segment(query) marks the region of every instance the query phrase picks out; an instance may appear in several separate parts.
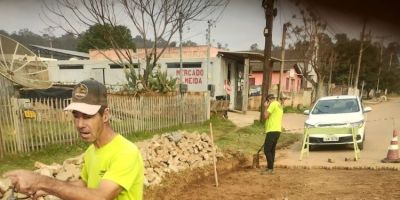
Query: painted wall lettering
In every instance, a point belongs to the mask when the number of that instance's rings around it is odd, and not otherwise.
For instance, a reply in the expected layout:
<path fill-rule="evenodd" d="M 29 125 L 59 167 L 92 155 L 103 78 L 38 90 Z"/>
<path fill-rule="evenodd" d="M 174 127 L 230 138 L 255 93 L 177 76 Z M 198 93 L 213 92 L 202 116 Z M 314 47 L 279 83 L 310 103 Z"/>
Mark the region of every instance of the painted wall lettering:
<path fill-rule="evenodd" d="M 181 70 L 176 70 L 176 76 L 179 77 L 181 73 L 184 78 L 183 81 L 186 84 L 202 84 L 202 79 L 204 74 L 204 70 L 202 69 L 183 69 Z"/>

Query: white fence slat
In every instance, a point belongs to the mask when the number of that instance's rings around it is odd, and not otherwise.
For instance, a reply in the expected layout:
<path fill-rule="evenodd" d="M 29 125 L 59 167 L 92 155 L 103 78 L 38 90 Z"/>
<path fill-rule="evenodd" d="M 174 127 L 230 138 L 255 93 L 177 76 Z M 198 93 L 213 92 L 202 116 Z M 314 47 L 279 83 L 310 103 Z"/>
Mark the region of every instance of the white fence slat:
<path fill-rule="evenodd" d="M 79 140 L 79 136 L 76 132 L 71 114 L 63 110 L 69 103 L 71 99 L 49 98 L 41 98 L 29 99 L 32 104 L 32 109 L 36 114 L 36 118 L 29 118 L 25 117 L 23 108 L 19 108 L 17 99 L 9 96 L 0 96 L 0 108 L 2 112 L 0 116 L 0 124 L 4 126 L 0 132 L 0 157 L 12 153 L 18 153 L 29 152 L 41 149 L 50 144 L 62 144 L 71 145 Z M 109 95 L 109 105 L 110 109 L 113 114 L 112 118 L 114 121 L 114 130 L 124 135 L 128 135 L 138 131 L 152 131 L 188 123 L 202 122 L 207 120 L 209 102 L 208 96 L 204 95 L 195 95 L 187 95 L 161 96 L 142 96 L 138 97 L 132 96 Z"/>

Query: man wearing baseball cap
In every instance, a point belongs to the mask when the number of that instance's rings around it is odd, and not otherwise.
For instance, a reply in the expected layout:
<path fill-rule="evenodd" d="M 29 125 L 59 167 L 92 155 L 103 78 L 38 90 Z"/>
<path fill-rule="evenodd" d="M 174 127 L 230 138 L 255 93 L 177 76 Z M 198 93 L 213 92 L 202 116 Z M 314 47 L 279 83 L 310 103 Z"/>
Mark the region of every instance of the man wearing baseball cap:
<path fill-rule="evenodd" d="M 143 196 L 144 168 L 142 158 L 139 150 L 134 144 L 119 134 L 113 131 L 110 124 L 110 113 L 107 102 L 107 91 L 104 85 L 95 80 L 85 80 L 76 85 L 73 91 L 71 104 L 66 107 L 65 110 L 71 110 L 73 115 L 75 126 L 79 133 L 82 140 L 91 143 L 84 155 L 84 164 L 81 170 L 80 180 L 73 182 L 66 182 L 35 174 L 29 171 L 21 170 L 17 170 L 6 173 L 5 176 L 10 178 L 14 186 L 19 192 L 27 194 L 31 196 L 35 199 L 44 194 L 50 194 L 66 200 L 69 199 L 96 199 L 141 200 Z"/>
<path fill-rule="evenodd" d="M 265 131 L 266 135 L 264 145 L 264 151 L 267 161 L 267 168 L 263 173 L 273 174 L 275 155 L 275 151 L 278 140 L 282 131 L 282 125 L 283 109 L 282 105 L 276 98 L 274 94 L 269 94 L 264 104 L 265 108 L 264 116 L 266 120 L 265 121 Z"/>

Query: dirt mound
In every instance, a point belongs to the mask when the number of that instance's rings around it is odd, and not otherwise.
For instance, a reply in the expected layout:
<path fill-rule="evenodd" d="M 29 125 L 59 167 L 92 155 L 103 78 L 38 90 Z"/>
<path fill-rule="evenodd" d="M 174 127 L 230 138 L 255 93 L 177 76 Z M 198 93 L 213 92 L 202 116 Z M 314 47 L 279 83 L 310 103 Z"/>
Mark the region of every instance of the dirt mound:
<path fill-rule="evenodd" d="M 261 174 L 261 169 L 255 169 L 250 167 L 250 163 L 245 159 L 238 160 L 237 159 L 224 160 L 218 162 L 219 187 L 215 187 L 215 183 L 212 166 L 205 167 L 200 169 L 188 171 L 178 174 L 172 174 L 167 177 L 160 187 L 147 188 L 145 192 L 145 199 L 178 199 L 183 200 L 188 199 L 230 199 L 234 200 L 241 199 L 292 199 L 296 200 L 343 199 L 400 199 L 400 192 L 396 183 L 400 180 L 400 173 L 394 170 L 379 170 L 357 169 L 350 170 L 342 169 L 310 169 L 296 168 L 292 169 L 284 168 L 276 168 L 274 175 L 265 175 Z"/>

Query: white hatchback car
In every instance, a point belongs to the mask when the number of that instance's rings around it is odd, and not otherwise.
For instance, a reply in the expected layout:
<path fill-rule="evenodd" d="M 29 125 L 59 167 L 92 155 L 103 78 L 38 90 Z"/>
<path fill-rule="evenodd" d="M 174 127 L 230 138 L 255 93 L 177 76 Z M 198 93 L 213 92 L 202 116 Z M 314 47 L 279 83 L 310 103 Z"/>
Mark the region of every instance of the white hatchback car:
<path fill-rule="evenodd" d="M 311 111 L 305 109 L 304 114 L 309 116 L 305 123 L 305 128 L 320 127 L 339 127 L 352 126 L 358 127 L 358 132 L 356 138 L 358 146 L 362 151 L 365 138 L 365 126 L 366 118 L 365 113 L 372 111 L 370 107 L 364 107 L 358 96 L 343 95 L 341 96 L 333 96 L 323 97 L 317 100 Z M 353 144 L 352 134 L 345 135 L 343 134 L 339 135 L 325 134 L 322 131 L 321 134 L 316 134 L 310 135 L 309 142 L 311 147 L 319 145 Z"/>

